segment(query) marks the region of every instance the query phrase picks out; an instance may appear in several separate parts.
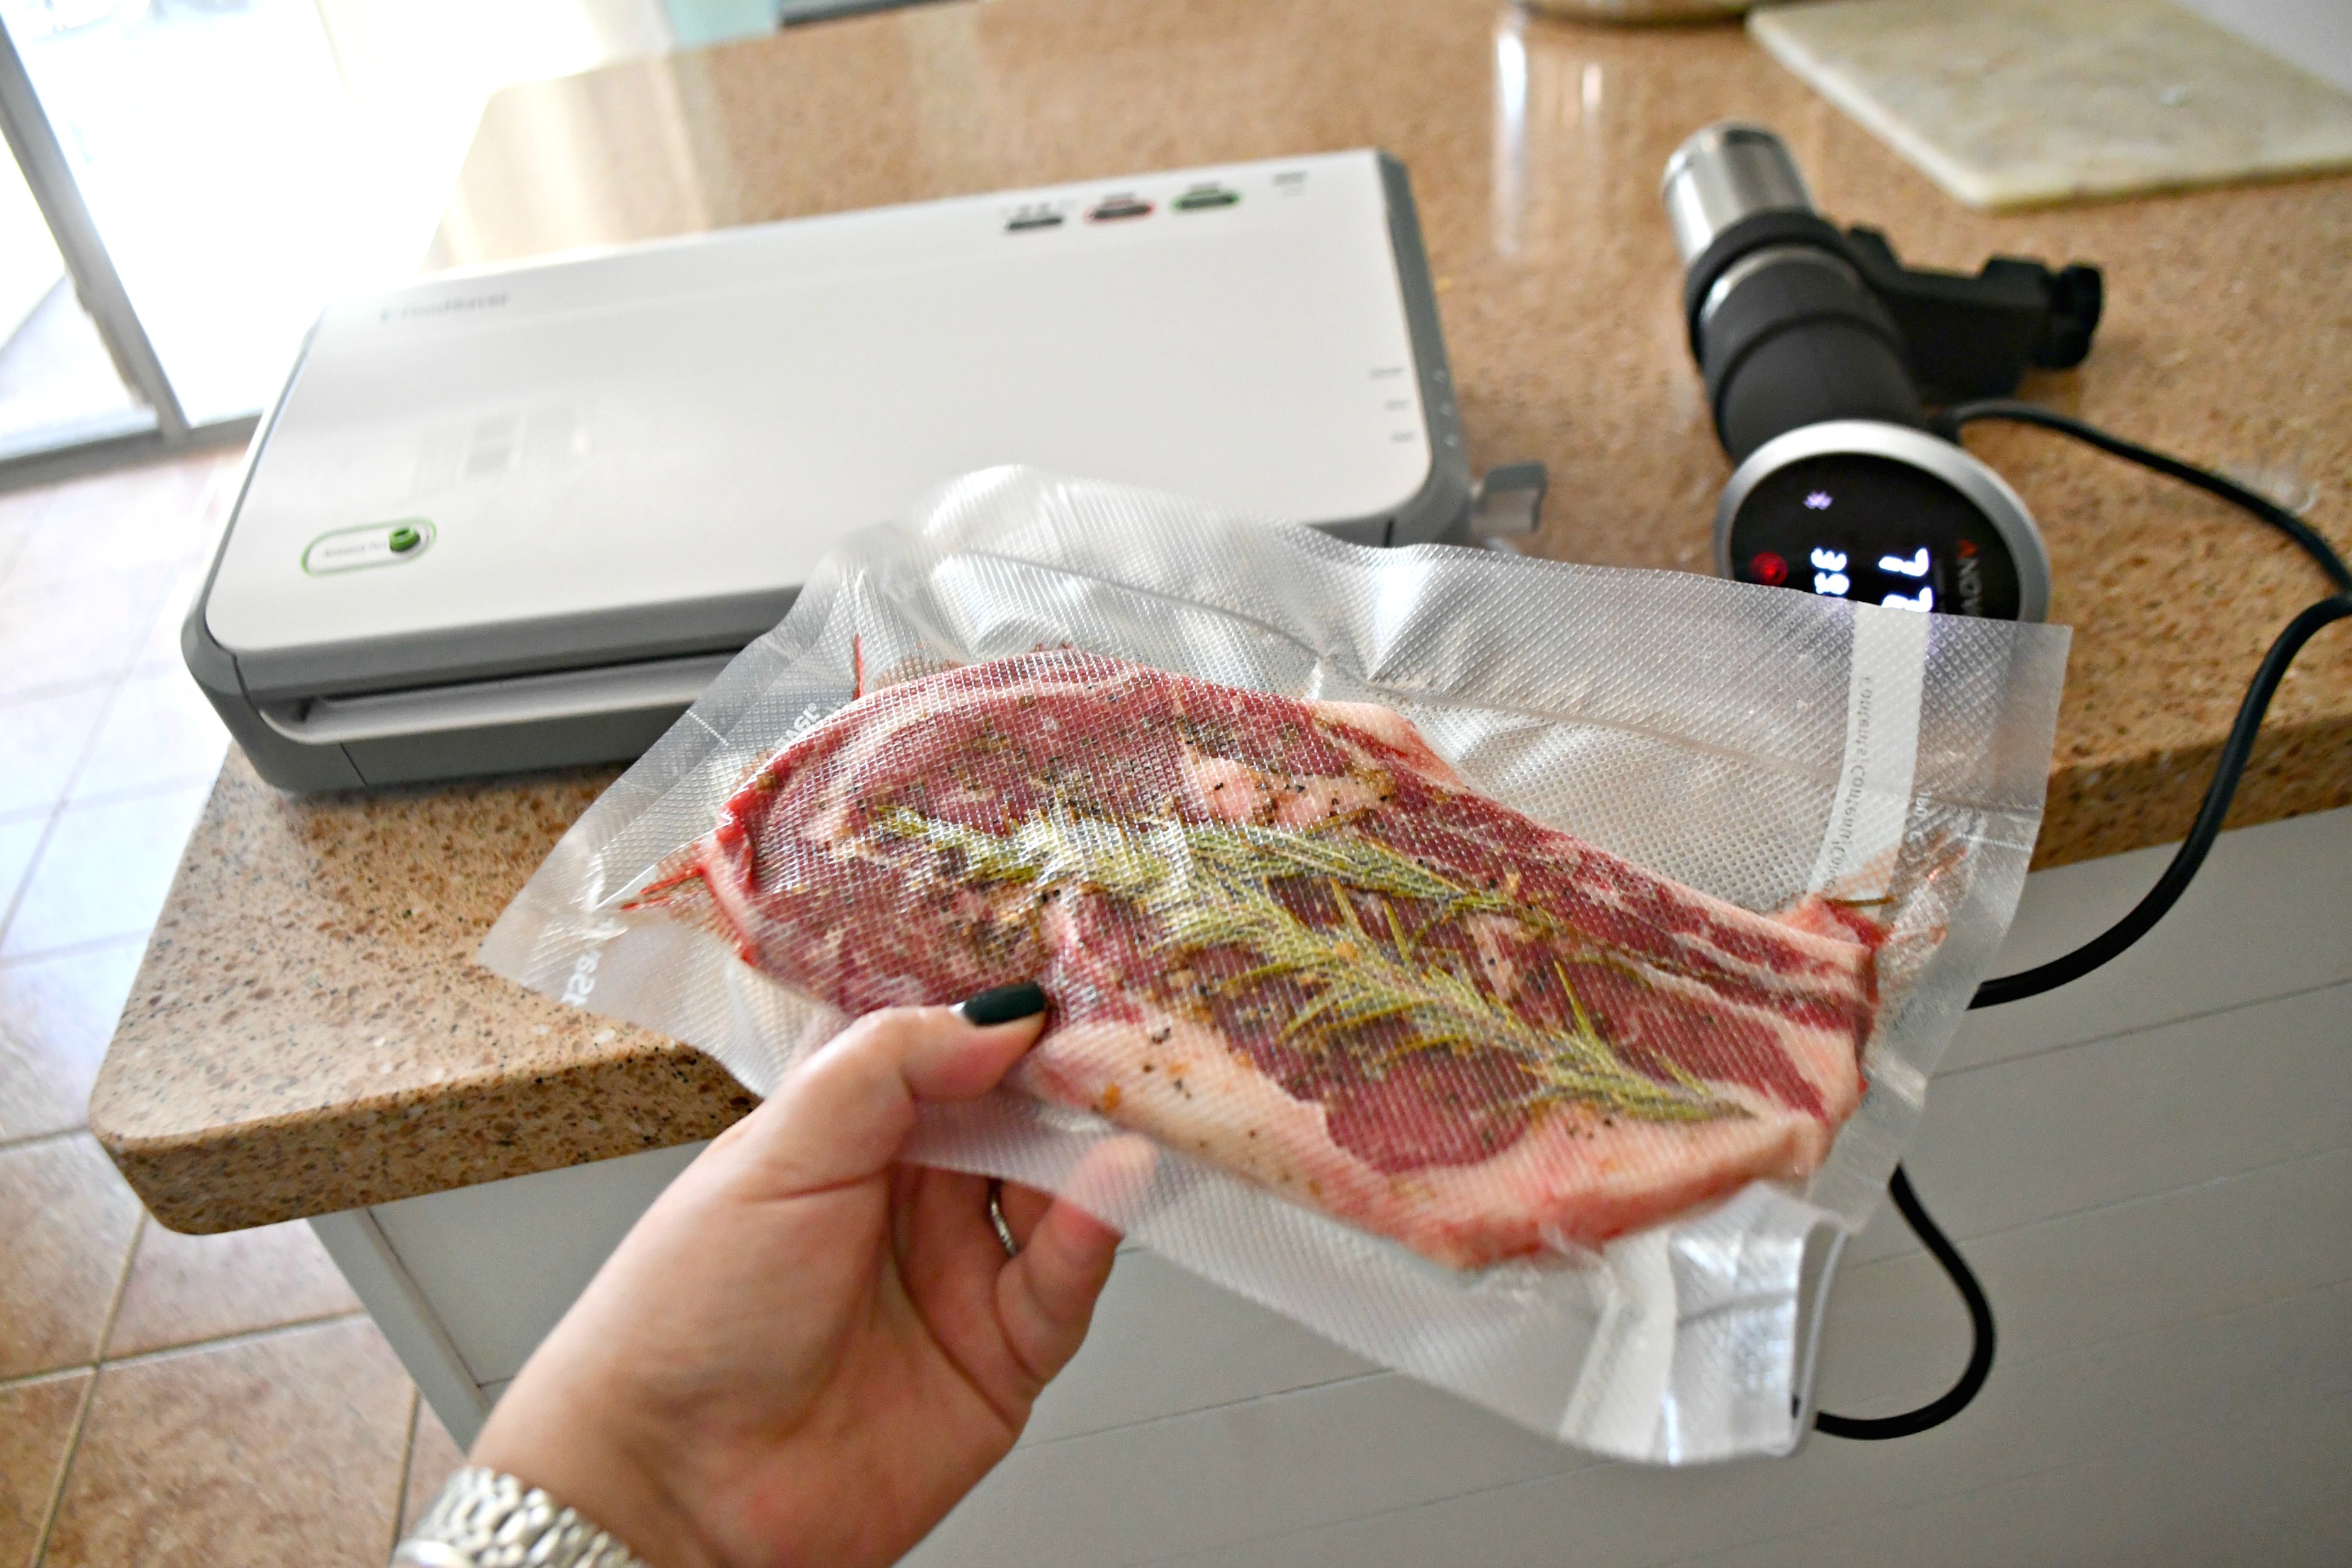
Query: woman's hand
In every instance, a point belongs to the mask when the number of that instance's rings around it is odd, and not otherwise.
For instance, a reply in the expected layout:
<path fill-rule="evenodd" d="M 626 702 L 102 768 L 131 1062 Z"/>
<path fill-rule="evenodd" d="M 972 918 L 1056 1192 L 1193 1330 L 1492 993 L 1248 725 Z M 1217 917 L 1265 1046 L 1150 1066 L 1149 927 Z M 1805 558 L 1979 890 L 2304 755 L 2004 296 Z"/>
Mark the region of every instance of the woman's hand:
<path fill-rule="evenodd" d="M 992 1089 L 1038 1036 L 1044 998 L 1033 987 L 989 994 L 996 1013 L 1030 1005 L 1032 1016 L 983 1027 L 949 1008 L 889 1010 L 863 1018 L 800 1066 L 762 1106 L 716 1141 L 648 1210 L 499 1401 L 471 1459 L 549 1490 L 660 1568 L 885 1565 L 912 1548 L 1013 1446 L 1040 1390 L 1076 1352 L 1112 1262 L 1116 1235 L 1074 1205 L 1009 1187 L 1001 1205 L 1021 1250 L 1009 1261 L 988 1215 L 985 1179 L 895 1163 L 921 1102 L 971 1100 Z"/>

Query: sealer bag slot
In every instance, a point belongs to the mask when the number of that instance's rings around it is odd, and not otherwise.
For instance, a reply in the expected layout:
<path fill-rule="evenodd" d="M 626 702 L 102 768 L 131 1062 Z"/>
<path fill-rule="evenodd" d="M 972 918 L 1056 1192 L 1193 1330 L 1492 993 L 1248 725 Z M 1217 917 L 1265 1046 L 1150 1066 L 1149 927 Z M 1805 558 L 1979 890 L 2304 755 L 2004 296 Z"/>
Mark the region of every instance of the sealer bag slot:
<path fill-rule="evenodd" d="M 1161 1254 L 1356 1351 L 1564 1441 L 1633 1459 L 1678 1464 L 1792 1449 L 1804 1433 L 1814 1332 L 1840 1239 L 1864 1223 L 1921 1111 L 1926 1083 L 2012 915 L 2038 826 L 2067 639 L 2063 629 L 1919 615 L 1675 574 L 1573 567 L 1437 545 L 1381 552 L 1175 497 L 1010 468 L 971 474 L 832 555 L 794 605 L 570 831 L 485 942 L 483 962 L 530 987 L 694 1043 L 762 1093 L 857 1009 L 1039 976 L 1057 1000 L 1056 1024 L 1008 1090 L 925 1117 L 910 1157 L 1066 1191 Z M 1084 1157 L 1125 1125 L 1158 1138 L 1150 1169 Z"/>

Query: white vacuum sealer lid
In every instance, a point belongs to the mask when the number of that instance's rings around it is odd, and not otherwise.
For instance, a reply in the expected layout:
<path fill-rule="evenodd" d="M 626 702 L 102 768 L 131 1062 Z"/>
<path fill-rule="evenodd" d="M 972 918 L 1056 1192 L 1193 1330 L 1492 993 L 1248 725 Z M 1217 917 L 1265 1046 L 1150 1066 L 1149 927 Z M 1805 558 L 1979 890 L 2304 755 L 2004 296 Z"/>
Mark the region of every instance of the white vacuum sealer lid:
<path fill-rule="evenodd" d="M 1450 390 L 1402 168 L 1376 153 L 1355 152 L 953 200 L 787 222 L 436 281 L 328 310 L 261 437 L 202 613 L 252 700 L 392 689 L 737 647 L 777 621 L 818 559 L 848 530 L 895 517 L 929 487 L 973 468 L 1010 462 L 1175 489 L 1376 542 L 1433 533 L 1452 518 L 1425 519 L 1438 475 L 1461 469 Z"/>

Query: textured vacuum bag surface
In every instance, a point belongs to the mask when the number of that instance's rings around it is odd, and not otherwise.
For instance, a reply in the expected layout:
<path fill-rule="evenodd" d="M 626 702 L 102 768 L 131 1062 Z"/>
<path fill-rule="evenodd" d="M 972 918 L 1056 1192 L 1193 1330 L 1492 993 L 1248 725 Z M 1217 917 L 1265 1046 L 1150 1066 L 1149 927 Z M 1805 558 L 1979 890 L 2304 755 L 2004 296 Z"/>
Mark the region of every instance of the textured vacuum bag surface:
<path fill-rule="evenodd" d="M 1807 1177 L 1860 1098 L 1859 1059 L 1875 1014 L 1875 922 L 1865 912 L 1808 894 L 1780 918 L 1760 917 L 1659 877 L 1477 794 L 1391 709 L 1361 702 L 1309 701 L 1199 680 L 1075 648 L 985 661 L 883 687 L 795 736 L 736 793 L 711 830 L 637 901 L 719 930 L 751 966 L 847 1011 L 950 1002 L 1012 976 L 1043 983 L 1052 1025 L 1014 1080 L 1046 1101 L 1087 1111 L 1457 1268 L 1608 1241 L 1761 1179 Z"/>
<path fill-rule="evenodd" d="M 1566 567 L 1443 547 L 1381 552 L 1150 493 L 996 469 L 945 488 L 909 523 L 853 539 L 794 606 L 568 835 L 485 943 L 484 962 L 527 984 L 700 1045 L 760 1091 L 855 1012 L 1036 978 L 1054 1003 L 1048 1033 L 1003 1092 L 927 1117 L 913 1156 L 1068 1192 L 1158 1251 L 1370 1355 L 1566 1440 L 1628 1458 L 1681 1463 L 1792 1447 L 1835 1239 L 1863 1221 L 1918 1113 L 1926 1079 L 2009 921 L 2037 826 L 2066 638 L 2063 630 L 1925 616 L 1674 574 Z M 1081 1156 L 1122 1128 L 1160 1146 L 1149 1176 L 1090 1190 Z"/>

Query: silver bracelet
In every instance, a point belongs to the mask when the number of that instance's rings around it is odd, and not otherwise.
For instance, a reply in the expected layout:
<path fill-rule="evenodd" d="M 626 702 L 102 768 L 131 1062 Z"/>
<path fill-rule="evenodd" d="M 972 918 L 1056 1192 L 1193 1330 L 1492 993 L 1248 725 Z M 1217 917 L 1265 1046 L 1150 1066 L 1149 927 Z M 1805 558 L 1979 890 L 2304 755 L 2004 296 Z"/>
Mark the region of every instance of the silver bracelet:
<path fill-rule="evenodd" d="M 432 1505 L 392 1556 L 393 1568 L 646 1568 L 627 1548 L 544 1491 L 492 1470 L 469 1466 L 453 1473 Z"/>

